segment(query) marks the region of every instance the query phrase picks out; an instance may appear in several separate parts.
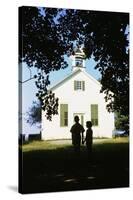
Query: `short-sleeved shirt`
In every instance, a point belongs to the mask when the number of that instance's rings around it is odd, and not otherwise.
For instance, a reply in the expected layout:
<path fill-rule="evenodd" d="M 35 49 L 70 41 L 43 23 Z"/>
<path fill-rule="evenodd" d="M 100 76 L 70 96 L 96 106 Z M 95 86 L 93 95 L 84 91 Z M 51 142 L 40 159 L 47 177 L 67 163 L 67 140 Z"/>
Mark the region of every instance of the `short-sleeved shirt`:
<path fill-rule="evenodd" d="M 73 144 L 79 144 L 81 140 L 81 133 L 83 133 L 85 131 L 82 125 L 78 123 L 74 124 L 71 128 L 70 131 L 72 134 L 72 140 Z"/>

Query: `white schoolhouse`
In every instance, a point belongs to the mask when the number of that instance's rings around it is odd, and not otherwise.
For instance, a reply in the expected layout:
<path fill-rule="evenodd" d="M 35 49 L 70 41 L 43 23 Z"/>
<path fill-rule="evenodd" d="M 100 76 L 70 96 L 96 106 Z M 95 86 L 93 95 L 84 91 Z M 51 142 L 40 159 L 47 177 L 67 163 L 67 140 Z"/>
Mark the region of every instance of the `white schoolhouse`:
<path fill-rule="evenodd" d="M 50 90 L 55 93 L 55 96 L 59 98 L 59 108 L 58 112 L 59 114 L 52 117 L 52 121 L 47 120 L 45 116 L 45 112 L 42 110 L 42 139 L 46 140 L 53 139 L 67 139 L 71 137 L 70 129 L 74 122 L 74 116 L 78 115 L 80 119 L 80 122 L 86 130 L 86 121 L 92 121 L 93 127 L 92 126 L 93 132 L 93 137 L 112 137 L 112 132 L 114 129 L 114 113 L 109 113 L 106 108 L 106 105 L 103 92 L 100 94 L 101 84 L 90 75 L 86 72 L 85 65 L 85 55 L 81 49 L 77 49 L 74 56 L 72 56 L 72 73 L 67 77 L 63 80 L 55 85 Z"/>

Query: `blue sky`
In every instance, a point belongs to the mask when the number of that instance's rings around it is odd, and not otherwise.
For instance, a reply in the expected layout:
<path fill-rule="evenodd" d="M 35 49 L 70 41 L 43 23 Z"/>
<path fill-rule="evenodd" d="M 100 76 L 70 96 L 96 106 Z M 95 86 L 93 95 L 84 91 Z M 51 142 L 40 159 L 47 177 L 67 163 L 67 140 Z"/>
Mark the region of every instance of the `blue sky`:
<path fill-rule="evenodd" d="M 35 80 L 33 79 L 25 83 L 23 83 L 22 88 L 22 108 L 23 129 L 22 133 L 25 134 L 31 134 L 39 133 L 40 129 L 35 126 L 31 126 L 27 123 L 26 122 L 25 118 L 27 118 L 26 112 L 27 112 L 32 105 L 32 102 L 37 100 L 36 95 L 35 95 L 37 91 L 35 84 Z M 58 71 L 52 72 L 50 74 L 50 85 L 54 85 L 61 80 L 62 80 L 72 72 L 72 66 L 71 59 L 66 57 L 65 56 L 65 60 L 68 62 L 68 66 L 66 69 L 62 69 Z M 86 71 L 96 79 L 99 79 L 101 76 L 98 70 L 95 70 L 94 68 L 96 64 L 92 57 L 91 59 L 87 59 L 85 64 L 86 68 Z M 28 68 L 24 62 L 22 68 L 23 69 L 22 73 L 23 81 L 24 81 L 30 78 L 30 72 Z M 32 75 L 36 74 L 36 69 L 32 68 Z"/>

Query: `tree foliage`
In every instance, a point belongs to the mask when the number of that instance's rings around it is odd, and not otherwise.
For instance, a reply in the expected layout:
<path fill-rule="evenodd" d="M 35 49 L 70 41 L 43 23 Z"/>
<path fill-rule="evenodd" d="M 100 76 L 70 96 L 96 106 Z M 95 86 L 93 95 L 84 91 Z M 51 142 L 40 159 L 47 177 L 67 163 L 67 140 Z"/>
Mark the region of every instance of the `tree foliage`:
<path fill-rule="evenodd" d="M 69 38 L 69 40 L 76 40 L 78 44 L 84 44 L 84 49 L 86 56 L 89 59 L 93 54 L 94 59 L 97 63 L 95 68 L 99 70 L 102 76 L 101 81 L 102 87 L 101 92 L 105 92 L 106 96 L 105 100 L 109 103 L 107 107 L 110 112 L 116 110 L 124 114 L 128 114 L 129 96 L 129 52 L 128 35 L 128 31 L 129 17 L 127 13 L 100 12 L 90 11 L 86 11 L 78 10 L 74 11 L 68 10 L 68 14 L 65 18 L 61 18 L 61 26 L 67 24 L 65 28 L 64 34 L 64 38 Z"/>
<path fill-rule="evenodd" d="M 38 126 L 41 122 L 41 106 L 39 102 L 33 101 L 32 106 L 30 107 L 28 112 L 27 113 L 27 124 L 28 122 L 31 126 L 34 125 L 38 124 Z"/>
<path fill-rule="evenodd" d="M 38 69 L 38 72 L 35 76 L 36 79 L 35 83 L 38 89 L 38 91 L 36 95 L 40 101 L 43 109 L 45 109 L 47 118 L 51 120 L 52 114 L 57 113 L 55 109 L 58 105 L 58 99 L 54 95 L 56 104 L 50 104 L 46 107 L 47 103 L 51 101 L 51 93 L 48 92 L 47 87 L 50 83 L 49 78 L 49 73 L 52 71 L 58 70 L 62 68 L 66 68 L 68 65 L 64 59 L 64 54 L 70 54 L 70 49 L 72 52 L 72 45 L 67 44 L 67 41 L 64 41 L 59 33 L 57 24 L 55 21 L 56 16 L 60 14 L 60 9 L 53 9 L 45 8 L 41 10 L 35 7 L 21 7 L 19 11 L 19 62 L 25 62 L 30 68 L 34 67 Z M 22 65 L 19 66 L 22 67 Z"/>
<path fill-rule="evenodd" d="M 20 20 L 19 33 L 20 38 L 19 55 L 19 62 L 26 62 L 29 67 L 36 67 L 38 70 L 35 83 L 38 89 L 37 95 L 41 102 L 43 108 L 46 112 L 47 118 L 51 120 L 52 114 L 58 114 L 58 100 L 53 94 L 48 92 L 47 87 L 50 84 L 49 79 L 49 72 L 68 67 L 64 59 L 64 55 L 69 55 L 73 54 L 74 46 L 78 46 L 82 45 L 84 47 L 84 51 L 88 59 L 93 55 L 94 59 L 97 63 L 95 68 L 100 71 L 102 76 L 101 81 L 102 86 L 101 91 L 105 93 L 108 104 L 107 107 L 109 111 L 118 110 L 121 114 L 128 115 L 129 105 L 129 50 L 128 37 L 129 13 L 100 12 L 96 11 L 86 11 L 71 9 L 58 9 L 44 8 L 40 9 L 35 7 L 22 7 L 20 10 Z M 50 105 L 51 99 L 54 103 Z"/>
<path fill-rule="evenodd" d="M 115 125 L 116 129 L 128 130 L 129 128 L 129 116 L 125 116 L 120 114 L 120 113 L 117 112 L 116 114 Z"/>

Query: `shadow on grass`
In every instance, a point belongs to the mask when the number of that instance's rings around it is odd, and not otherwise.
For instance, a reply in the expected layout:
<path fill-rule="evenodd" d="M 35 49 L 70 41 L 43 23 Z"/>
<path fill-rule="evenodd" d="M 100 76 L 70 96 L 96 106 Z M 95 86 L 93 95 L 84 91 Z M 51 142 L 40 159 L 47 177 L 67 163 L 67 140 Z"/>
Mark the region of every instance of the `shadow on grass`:
<path fill-rule="evenodd" d="M 88 162 L 86 150 L 84 146 L 81 148 L 81 152 L 79 157 L 75 157 L 72 146 L 67 146 L 63 148 L 58 148 L 54 150 L 40 150 L 25 152 L 23 154 L 22 182 L 21 189 L 21 193 L 32 193 L 64 191 L 82 190 L 91 189 L 111 188 L 122 187 L 129 187 L 129 149 L 127 143 L 121 144 L 122 143 L 116 144 L 107 143 L 103 145 L 99 144 L 95 145 L 93 149 L 93 159 L 90 164 L 90 162 Z"/>

